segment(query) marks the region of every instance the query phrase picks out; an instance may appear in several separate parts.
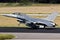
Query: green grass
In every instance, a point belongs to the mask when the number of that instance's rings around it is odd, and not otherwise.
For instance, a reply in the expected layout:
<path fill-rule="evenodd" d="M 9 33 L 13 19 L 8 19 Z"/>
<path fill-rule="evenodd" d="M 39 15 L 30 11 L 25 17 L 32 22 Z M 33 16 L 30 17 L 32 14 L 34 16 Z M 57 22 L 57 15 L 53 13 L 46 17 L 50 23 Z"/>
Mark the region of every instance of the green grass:
<path fill-rule="evenodd" d="M 40 3 L 34 3 L 36 4 L 32 4 L 32 6 L 50 6 L 54 4 L 46 4 L 42 3 L 38 4 Z"/>
<path fill-rule="evenodd" d="M 0 3 L 0 7 L 12 7 L 15 6 L 13 7 L 18 6 L 18 3 Z"/>
<path fill-rule="evenodd" d="M 14 7 L 19 6 L 19 3 L 0 3 L 0 7 Z"/>
<path fill-rule="evenodd" d="M 60 5 L 60 4 L 50 4 L 38 3 L 33 3 L 30 5 L 31 4 L 27 5 L 21 5 L 21 3 L 0 3 L 0 7 L 12 7 L 23 6 L 47 6 L 56 5 Z"/>
<path fill-rule="evenodd" d="M 10 34 L 0 34 L 0 40 L 12 39 L 16 37 L 15 36 Z"/>

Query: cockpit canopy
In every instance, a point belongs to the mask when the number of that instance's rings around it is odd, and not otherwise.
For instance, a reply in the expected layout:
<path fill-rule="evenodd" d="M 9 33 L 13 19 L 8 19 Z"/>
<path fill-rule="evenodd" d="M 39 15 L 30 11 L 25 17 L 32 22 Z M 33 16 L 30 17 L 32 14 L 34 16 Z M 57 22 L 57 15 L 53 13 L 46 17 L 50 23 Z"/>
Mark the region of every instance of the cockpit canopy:
<path fill-rule="evenodd" d="M 21 13 L 16 12 L 14 13 L 11 14 L 17 15 L 21 15 Z"/>
<path fill-rule="evenodd" d="M 27 16 L 25 15 L 27 14 L 16 12 L 11 14 L 18 15 Z"/>

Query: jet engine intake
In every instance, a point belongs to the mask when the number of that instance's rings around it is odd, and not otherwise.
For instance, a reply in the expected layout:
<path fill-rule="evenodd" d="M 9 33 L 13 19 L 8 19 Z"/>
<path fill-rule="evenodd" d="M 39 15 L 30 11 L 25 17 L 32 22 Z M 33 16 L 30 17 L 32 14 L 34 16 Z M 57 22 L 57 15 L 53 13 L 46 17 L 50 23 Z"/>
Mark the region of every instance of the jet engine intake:
<path fill-rule="evenodd" d="M 22 20 L 18 19 L 17 21 L 21 23 L 25 23 L 25 20 Z"/>

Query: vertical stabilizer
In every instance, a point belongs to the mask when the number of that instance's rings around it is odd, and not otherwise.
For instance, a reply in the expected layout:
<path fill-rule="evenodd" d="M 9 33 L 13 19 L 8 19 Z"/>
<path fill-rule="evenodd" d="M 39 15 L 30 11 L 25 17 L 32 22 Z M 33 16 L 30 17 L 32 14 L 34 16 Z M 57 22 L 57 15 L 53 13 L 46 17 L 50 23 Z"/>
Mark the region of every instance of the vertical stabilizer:
<path fill-rule="evenodd" d="M 48 15 L 48 17 L 44 19 L 51 21 L 54 21 L 58 14 L 58 12 L 54 12 L 52 14 Z"/>

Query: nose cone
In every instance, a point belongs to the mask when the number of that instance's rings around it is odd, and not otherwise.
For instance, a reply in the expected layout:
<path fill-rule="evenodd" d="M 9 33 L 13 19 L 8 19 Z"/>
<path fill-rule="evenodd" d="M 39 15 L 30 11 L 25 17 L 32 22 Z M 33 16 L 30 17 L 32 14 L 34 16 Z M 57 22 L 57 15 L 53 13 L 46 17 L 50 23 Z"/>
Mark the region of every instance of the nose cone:
<path fill-rule="evenodd" d="M 8 17 L 16 18 L 17 16 L 18 15 L 8 14 L 0 14 L 0 15 Z"/>

